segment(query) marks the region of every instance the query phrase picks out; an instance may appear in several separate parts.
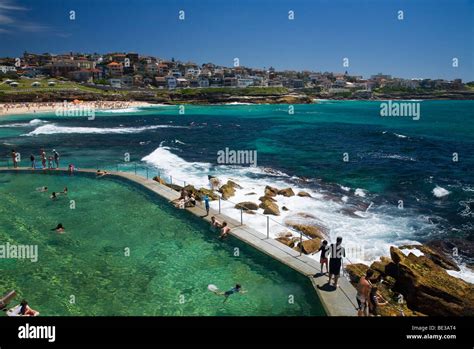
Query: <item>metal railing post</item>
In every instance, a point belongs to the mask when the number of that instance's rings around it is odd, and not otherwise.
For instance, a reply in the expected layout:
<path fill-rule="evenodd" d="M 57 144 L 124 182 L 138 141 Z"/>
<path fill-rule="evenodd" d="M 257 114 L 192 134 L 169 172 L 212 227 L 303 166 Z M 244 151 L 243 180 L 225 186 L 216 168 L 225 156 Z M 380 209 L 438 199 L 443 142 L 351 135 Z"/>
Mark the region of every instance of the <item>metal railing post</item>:
<path fill-rule="evenodd" d="M 269 216 L 265 217 L 267 218 L 267 240 L 269 237 Z"/>
<path fill-rule="evenodd" d="M 134 163 L 134 170 L 135 176 L 137 173 L 137 165 L 138 164 Z"/>
<path fill-rule="evenodd" d="M 221 212 L 221 197 L 219 197 L 219 215 Z"/>
<path fill-rule="evenodd" d="M 170 176 L 170 184 L 172 184 L 172 176 Z"/>
<path fill-rule="evenodd" d="M 149 178 L 148 171 L 148 167 L 146 167 L 146 178 L 148 179 Z"/>
<path fill-rule="evenodd" d="M 186 181 L 183 181 L 184 185 L 185 188 L 186 186 Z"/>
<path fill-rule="evenodd" d="M 119 163 L 117 163 L 116 167 L 116 171 L 119 172 Z"/>
<path fill-rule="evenodd" d="M 302 242 L 302 233 L 300 230 L 300 256 L 302 255 L 302 251 L 303 247 Z"/>
<path fill-rule="evenodd" d="M 241 213 L 241 225 L 243 225 L 243 208 L 240 209 Z"/>

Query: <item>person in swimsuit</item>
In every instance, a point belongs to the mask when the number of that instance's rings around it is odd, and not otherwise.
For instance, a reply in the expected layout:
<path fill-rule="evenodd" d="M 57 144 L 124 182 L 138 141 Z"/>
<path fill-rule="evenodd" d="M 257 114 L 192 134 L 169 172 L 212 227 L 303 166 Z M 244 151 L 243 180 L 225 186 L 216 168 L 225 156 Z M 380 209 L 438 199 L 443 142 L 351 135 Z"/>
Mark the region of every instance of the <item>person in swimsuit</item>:
<path fill-rule="evenodd" d="M 240 284 L 236 284 L 235 287 L 234 287 L 227 291 L 223 292 L 216 293 L 216 294 L 224 296 L 224 300 L 223 303 L 225 303 L 231 295 L 238 293 L 243 294 L 247 292 L 248 291 L 243 290 Z"/>
<path fill-rule="evenodd" d="M 227 222 L 224 221 L 222 224 L 221 229 L 221 233 L 219 237 L 221 239 L 225 239 L 223 238 L 227 237 L 230 232 L 231 229 L 227 226 Z"/>
<path fill-rule="evenodd" d="M 212 229 L 220 229 L 221 227 L 221 223 L 214 217 L 216 216 L 212 216 L 211 219 L 211 225 Z"/>
<path fill-rule="evenodd" d="M 15 150 L 13 149 L 12 148 L 11 155 L 13 163 L 13 167 L 16 168 L 18 167 L 17 154 Z"/>
<path fill-rule="evenodd" d="M 32 169 L 35 169 L 36 168 L 36 164 L 35 157 L 32 153 L 30 156 L 31 165 Z"/>
<path fill-rule="evenodd" d="M 210 215 L 209 214 L 210 207 L 209 202 L 209 196 L 207 195 L 205 195 L 203 199 L 205 206 L 206 212 L 206 216 Z"/>
<path fill-rule="evenodd" d="M 356 298 L 358 305 L 358 316 L 368 316 L 368 302 L 370 297 L 371 287 L 370 279 L 374 273 L 372 269 L 368 269 L 365 275 L 360 278 L 357 287 L 357 293 Z"/>
<path fill-rule="evenodd" d="M 42 164 L 42 168 L 45 169 L 46 167 L 46 154 L 44 150 L 45 149 L 41 149 L 40 154 Z"/>
<path fill-rule="evenodd" d="M 19 314 L 23 316 L 35 316 L 39 315 L 39 312 L 34 310 L 33 309 L 29 307 L 28 303 L 26 300 L 22 300 L 21 304 L 20 302 L 21 307 L 20 312 Z"/>
<path fill-rule="evenodd" d="M 387 304 L 389 304 L 388 303 L 378 291 L 378 287 L 375 283 L 371 288 L 369 298 L 369 315 L 372 316 L 380 316 L 378 313 L 378 306 L 383 306 Z"/>
<path fill-rule="evenodd" d="M 325 240 L 322 243 L 322 244 L 319 249 L 315 252 L 312 254 L 319 252 L 321 252 L 320 258 L 321 270 L 321 274 L 325 274 L 323 272 L 323 266 L 326 265 L 326 273 L 328 273 L 329 272 L 328 261 L 327 255 L 329 251 L 328 242 L 329 241 Z M 318 277 L 317 273 L 314 277 Z"/>

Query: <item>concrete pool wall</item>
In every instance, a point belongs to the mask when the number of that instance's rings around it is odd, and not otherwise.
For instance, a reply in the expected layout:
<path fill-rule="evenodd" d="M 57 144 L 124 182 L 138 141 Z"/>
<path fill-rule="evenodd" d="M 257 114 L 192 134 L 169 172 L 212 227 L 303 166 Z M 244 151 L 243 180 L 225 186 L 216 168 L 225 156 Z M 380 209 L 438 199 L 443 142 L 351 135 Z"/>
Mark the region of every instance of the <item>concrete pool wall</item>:
<path fill-rule="evenodd" d="M 327 285 L 327 276 L 320 276 L 315 278 L 312 276 L 320 272 L 320 264 L 313 259 L 296 251 L 285 245 L 256 231 L 247 225 L 211 209 L 209 216 L 203 217 L 206 212 L 203 206 L 199 204 L 195 207 L 185 208 L 188 212 L 209 222 L 212 215 L 221 221 L 226 221 L 231 229 L 231 235 L 267 255 L 309 278 L 327 315 L 332 316 L 356 316 L 355 304 L 356 290 L 342 274 L 337 289 Z M 148 190 L 167 200 L 173 200 L 179 198 L 179 193 L 172 189 L 153 180 L 145 178 L 130 172 L 108 171 L 108 176 L 126 180 L 139 185 Z M 0 167 L 0 172 L 18 173 L 57 174 L 68 174 L 67 169 L 47 170 L 33 170 L 29 168 L 13 168 Z M 95 176 L 96 169 L 82 169 L 74 173 Z"/>

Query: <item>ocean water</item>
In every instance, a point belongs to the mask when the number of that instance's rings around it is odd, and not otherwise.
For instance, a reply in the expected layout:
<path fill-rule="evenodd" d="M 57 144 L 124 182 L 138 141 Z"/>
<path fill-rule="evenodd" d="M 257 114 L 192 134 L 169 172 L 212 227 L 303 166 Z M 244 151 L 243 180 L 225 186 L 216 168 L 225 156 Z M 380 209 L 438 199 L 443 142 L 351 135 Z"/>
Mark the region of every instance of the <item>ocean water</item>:
<path fill-rule="evenodd" d="M 186 212 L 176 210 L 166 201 L 128 182 L 110 177 L 97 178 L 80 176 L 0 173 L 0 244 L 38 245 L 38 258 L 36 262 L 25 259 L 0 259 L 0 289 L 2 293 L 12 290 L 17 290 L 16 302 L 26 298 L 32 307 L 45 316 L 87 315 L 92 316 L 214 316 L 264 316 L 325 315 L 309 279 L 232 238 L 222 241 L 209 228 L 208 224 Z M 223 305 L 223 298 L 208 291 L 207 285 L 214 284 L 224 291 L 232 287 L 239 282 L 248 293 L 234 295 Z M 67 196 L 62 195 L 54 202 L 49 197 L 52 191 L 61 191 L 66 185 L 69 189 Z M 63 235 L 50 230 L 60 223 L 66 228 Z M 36 187 L 49 187 L 49 193 L 36 192 Z M 75 209 L 71 209 L 70 200 L 75 200 Z"/>
<path fill-rule="evenodd" d="M 283 225 L 286 220 L 315 221 L 328 227 L 330 240 L 342 235 L 346 245 L 352 245 L 362 252 L 352 256 L 351 261 L 371 261 L 388 254 L 390 245 L 424 242 L 435 239 L 459 238 L 472 240 L 474 236 L 473 213 L 474 176 L 472 170 L 474 163 L 474 101 L 422 101 L 420 119 L 415 121 L 410 117 L 380 117 L 380 101 L 321 101 L 311 105 L 295 105 L 295 114 L 288 114 L 289 105 L 250 105 L 186 106 L 184 114 L 180 114 L 178 106 L 163 106 L 128 110 L 99 112 L 93 121 L 76 117 L 58 117 L 54 115 L 14 116 L 0 119 L 0 145 L 6 157 L 13 146 L 27 158 L 31 152 L 38 154 L 41 147 L 50 151 L 55 147 L 61 154 L 63 163 L 73 163 L 79 167 L 119 168 L 123 170 L 136 170 L 145 175 L 143 166 L 149 166 L 149 175 L 156 172 L 171 177 L 175 183 L 192 183 L 198 186 L 208 186 L 207 174 L 216 175 L 223 180 L 233 179 L 243 187 L 230 201 L 257 201 L 266 185 L 309 191 L 313 198 L 277 197 L 279 206 L 290 209 L 271 219 L 270 234 L 274 236 L 285 230 Z M 257 167 L 217 164 L 217 153 L 226 148 L 237 150 L 257 150 Z M 244 221 L 266 234 L 266 219 L 258 215 L 244 215 Z M 240 220 L 240 213 L 231 202 L 222 204 L 225 213 Z M 472 271 L 464 268 L 461 277 L 472 281 Z M 123 163 L 125 153 L 130 154 L 131 163 Z M 348 162 L 343 161 L 343 155 L 348 155 Z M 300 213 L 312 214 L 303 218 Z M 453 161 L 454 152 L 459 161 Z"/>

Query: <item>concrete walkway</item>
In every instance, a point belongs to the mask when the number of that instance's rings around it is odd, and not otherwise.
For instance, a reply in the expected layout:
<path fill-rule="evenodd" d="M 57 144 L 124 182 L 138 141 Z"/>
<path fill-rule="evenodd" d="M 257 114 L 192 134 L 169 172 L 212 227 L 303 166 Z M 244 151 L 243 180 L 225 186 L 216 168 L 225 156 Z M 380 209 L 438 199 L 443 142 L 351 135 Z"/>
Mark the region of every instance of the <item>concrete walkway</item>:
<path fill-rule="evenodd" d="M 339 280 L 339 286 L 337 289 L 327 284 L 327 276 L 312 277 L 313 275 L 318 274 L 320 270 L 320 264 L 316 261 L 271 238 L 269 238 L 244 224 L 243 225 L 238 221 L 222 214 L 215 210 L 211 209 L 209 216 L 203 217 L 206 213 L 203 205 L 199 204 L 195 207 L 185 209 L 203 219 L 210 222 L 210 217 L 214 216 L 220 221 L 226 221 L 231 229 L 231 235 L 260 251 L 268 255 L 309 278 L 314 287 L 327 315 L 332 316 L 355 316 L 357 312 L 355 306 L 356 290 L 343 275 Z M 168 200 L 173 200 L 179 198 L 179 193 L 172 189 L 155 181 L 127 172 L 108 171 L 108 176 L 114 176 L 131 181 L 140 185 Z M 67 174 L 67 169 L 49 170 L 22 168 L 13 169 L 11 168 L 0 167 L 0 172 L 8 172 L 12 173 L 19 172 L 25 173 L 46 174 L 60 173 Z M 97 170 L 89 169 L 81 169 L 74 172 L 94 174 Z"/>

